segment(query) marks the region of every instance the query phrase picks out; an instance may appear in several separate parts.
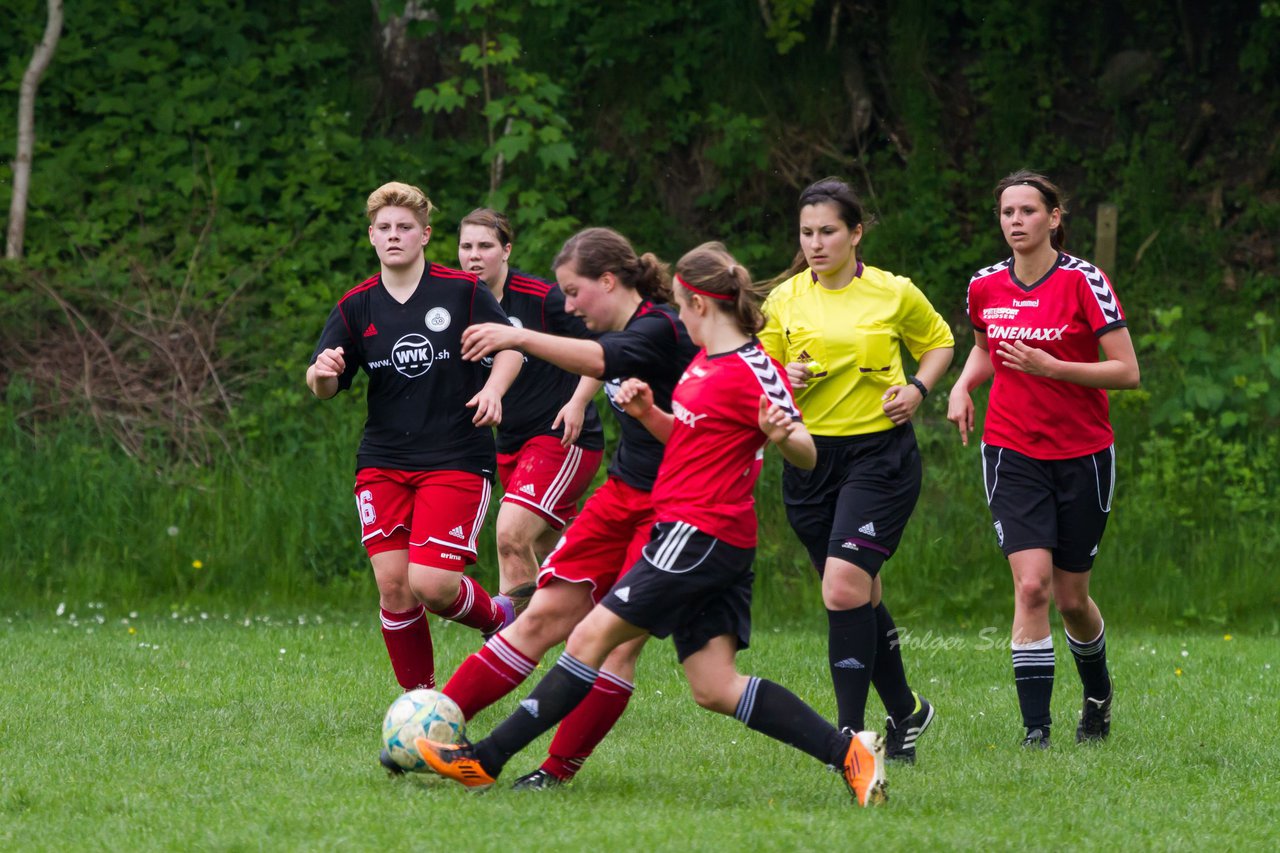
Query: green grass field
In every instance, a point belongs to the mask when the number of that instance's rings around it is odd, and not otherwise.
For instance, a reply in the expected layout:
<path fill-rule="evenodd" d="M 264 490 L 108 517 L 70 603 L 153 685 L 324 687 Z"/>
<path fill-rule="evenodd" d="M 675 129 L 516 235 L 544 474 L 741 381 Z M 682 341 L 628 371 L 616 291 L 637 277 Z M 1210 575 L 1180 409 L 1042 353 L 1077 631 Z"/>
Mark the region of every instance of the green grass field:
<path fill-rule="evenodd" d="M 380 718 L 397 692 L 370 607 L 344 613 L 124 612 L 94 603 L 38 615 L 11 613 L 0 619 L 0 849 L 380 850 L 663 849 L 698 850 L 846 849 L 864 844 L 893 849 L 1011 848 L 1274 849 L 1280 842 L 1280 645 L 1273 638 L 1129 631 L 1117 614 L 1108 624 L 1117 692 L 1113 737 L 1103 746 L 1076 746 L 1073 735 L 1080 690 L 1064 643 L 1059 641 L 1054 746 L 1047 754 L 1022 750 L 1004 627 L 919 627 L 907 638 L 908 674 L 941 714 L 921 744 L 917 767 L 889 767 L 890 802 L 880 809 L 852 809 L 840 779 L 806 756 L 691 704 L 669 643 L 653 643 L 642 660 L 636 697 L 620 724 L 572 786 L 550 792 L 469 792 L 430 777 L 388 778 L 376 764 Z M 744 671 L 781 681 L 831 716 L 823 633 L 809 625 L 762 625 L 740 662 Z M 433 622 L 442 675 L 479 644 L 474 631 Z M 514 761 L 500 785 L 537 766 L 545 739 Z M 513 697 L 472 721 L 472 734 L 483 735 L 515 703 Z"/>

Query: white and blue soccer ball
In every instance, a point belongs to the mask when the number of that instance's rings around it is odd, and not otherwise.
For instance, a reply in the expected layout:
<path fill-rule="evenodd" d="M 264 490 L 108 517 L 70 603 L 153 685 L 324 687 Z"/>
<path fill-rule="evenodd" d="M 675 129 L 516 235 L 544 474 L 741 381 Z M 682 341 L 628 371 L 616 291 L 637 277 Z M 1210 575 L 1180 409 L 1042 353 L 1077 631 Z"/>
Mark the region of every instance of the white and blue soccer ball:
<path fill-rule="evenodd" d="M 465 718 L 459 706 L 445 694 L 431 689 L 419 688 L 404 693 L 393 702 L 386 713 L 382 727 L 383 743 L 392 759 L 407 771 L 421 771 L 427 768 L 415 745 L 415 738 L 422 737 L 439 742 L 454 744 L 461 742 L 465 732 Z"/>

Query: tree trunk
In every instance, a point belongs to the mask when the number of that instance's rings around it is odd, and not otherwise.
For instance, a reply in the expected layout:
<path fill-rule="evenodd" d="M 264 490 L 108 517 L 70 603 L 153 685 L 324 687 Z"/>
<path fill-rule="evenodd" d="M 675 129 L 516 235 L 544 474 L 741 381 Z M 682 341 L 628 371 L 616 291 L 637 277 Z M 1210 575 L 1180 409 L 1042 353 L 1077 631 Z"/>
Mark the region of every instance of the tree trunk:
<path fill-rule="evenodd" d="M 63 22 L 63 0 L 48 0 L 48 16 L 43 38 L 35 50 L 21 83 L 18 117 L 16 157 L 13 166 L 13 185 L 6 245 L 6 259 L 18 259 L 22 257 L 27 203 L 35 137 L 34 124 L 35 97 L 39 81 L 50 63 L 60 36 Z"/>

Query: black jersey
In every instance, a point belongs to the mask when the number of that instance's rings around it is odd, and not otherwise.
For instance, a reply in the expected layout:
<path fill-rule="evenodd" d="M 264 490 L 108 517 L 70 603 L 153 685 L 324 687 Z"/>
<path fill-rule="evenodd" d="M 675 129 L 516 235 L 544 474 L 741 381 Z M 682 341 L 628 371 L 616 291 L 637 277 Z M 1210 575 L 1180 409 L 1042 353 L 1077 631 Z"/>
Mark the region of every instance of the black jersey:
<path fill-rule="evenodd" d="M 670 412 L 672 393 L 685 369 L 700 349 L 691 339 L 672 305 L 644 301 L 622 330 L 606 333 L 599 338 L 605 358 L 606 391 L 620 426 L 621 437 L 608 472 L 635 488 L 651 492 L 666 445 L 657 439 L 637 420 L 623 412 L 613 400 L 623 380 L 629 377 L 641 379 L 651 387 L 655 405 Z"/>
<path fill-rule="evenodd" d="M 429 263 L 414 293 L 402 305 L 389 294 L 377 274 L 344 295 L 331 312 L 311 361 L 325 348 L 343 347 L 346 368 L 339 378 L 339 390 L 349 389 L 358 369 L 363 368 L 369 377 L 368 414 L 357 456 L 357 469 L 380 467 L 413 471 L 452 470 L 468 471 L 493 478 L 495 453 L 491 429 L 472 424 L 475 410 L 464 406 L 487 382 L 492 361 L 472 362 L 461 359 L 461 334 L 469 324 L 508 321 L 493 295 L 473 274 Z"/>
<path fill-rule="evenodd" d="M 497 430 L 497 450 L 501 453 L 514 453 L 531 438 L 542 435 L 563 437 L 563 427 L 551 428 L 555 417 L 576 391 L 579 377 L 541 359 L 526 357 L 523 369 L 503 399 L 502 421 Z M 501 306 L 513 325 L 540 332 L 577 338 L 594 338 L 581 320 L 565 311 L 563 294 L 555 284 L 514 271 L 509 271 L 503 290 Z M 604 446 L 603 430 L 595 404 L 589 402 L 586 408 L 582 430 L 576 444 L 586 450 L 602 450 Z"/>

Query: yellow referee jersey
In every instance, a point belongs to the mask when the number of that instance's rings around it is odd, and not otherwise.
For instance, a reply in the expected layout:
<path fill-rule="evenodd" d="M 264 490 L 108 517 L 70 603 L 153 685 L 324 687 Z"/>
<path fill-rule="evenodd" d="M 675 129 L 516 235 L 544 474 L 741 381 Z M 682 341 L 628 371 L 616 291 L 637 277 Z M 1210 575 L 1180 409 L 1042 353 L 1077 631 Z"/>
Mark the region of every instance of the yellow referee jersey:
<path fill-rule="evenodd" d="M 867 434 L 892 429 L 893 423 L 883 412 L 882 396 L 887 387 L 906 383 L 900 345 L 904 343 L 915 359 L 935 348 L 954 346 L 954 337 L 948 324 L 911 280 L 864 264 L 861 275 L 841 290 L 827 290 L 809 268 L 776 286 L 765 301 L 766 326 L 758 335 L 766 351 L 784 365 L 791 362 L 809 363 L 811 375 L 806 388 L 795 391 L 808 430 L 815 435 L 836 436 Z"/>

